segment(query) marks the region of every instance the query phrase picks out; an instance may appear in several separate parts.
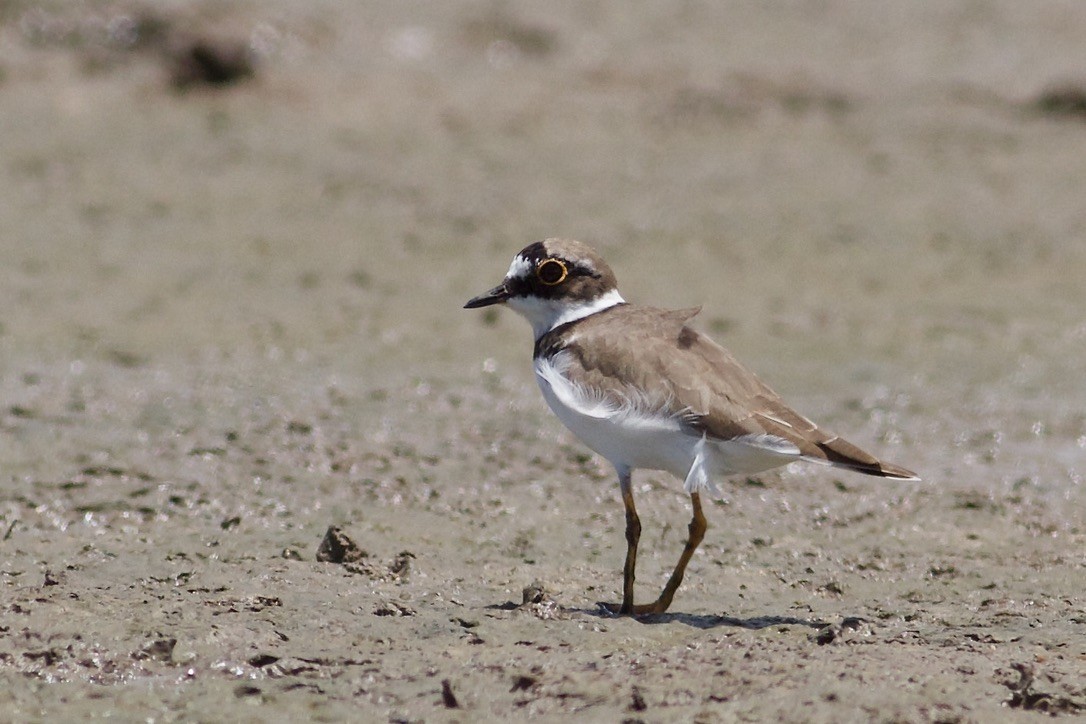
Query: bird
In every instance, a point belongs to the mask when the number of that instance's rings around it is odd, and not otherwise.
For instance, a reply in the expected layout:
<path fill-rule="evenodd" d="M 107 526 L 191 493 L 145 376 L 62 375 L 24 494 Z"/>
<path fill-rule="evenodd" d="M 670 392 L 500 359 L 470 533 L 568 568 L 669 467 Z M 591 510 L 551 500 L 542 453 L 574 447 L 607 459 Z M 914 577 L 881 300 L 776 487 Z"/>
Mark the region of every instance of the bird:
<path fill-rule="evenodd" d="M 688 324 L 701 308 L 669 310 L 627 303 L 619 291 L 615 273 L 590 245 L 570 239 L 550 238 L 529 244 L 515 255 L 502 283 L 466 302 L 466 310 L 504 304 L 527 319 L 534 335 L 534 376 L 550 409 L 575 436 L 615 467 L 625 514 L 626 551 L 621 602 L 600 604 L 616 615 L 662 614 L 668 610 L 707 528 L 700 494 L 721 497 L 718 477 L 750 475 L 798 461 L 808 461 L 868 475 L 903 481 L 920 480 L 913 471 L 881 460 L 835 434 L 826 431 L 784 403 L 781 397 L 733 357 L 727 350 Z M 686 543 L 674 570 L 655 602 L 634 604 L 635 573 L 641 526 L 633 494 L 632 473 L 637 469 L 667 471 L 682 481 L 693 506 Z"/>

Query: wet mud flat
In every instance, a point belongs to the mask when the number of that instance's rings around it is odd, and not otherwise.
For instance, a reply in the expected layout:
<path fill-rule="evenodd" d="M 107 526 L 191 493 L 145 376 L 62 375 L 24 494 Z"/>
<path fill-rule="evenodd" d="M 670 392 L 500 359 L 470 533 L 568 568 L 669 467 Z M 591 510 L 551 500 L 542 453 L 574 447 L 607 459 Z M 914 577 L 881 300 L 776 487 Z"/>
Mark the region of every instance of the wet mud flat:
<path fill-rule="evenodd" d="M 400 5 L 12 3 L 3 7 L 0 95 L 6 110 L 0 205 L 0 708 L 9 719 L 466 721 L 483 719 L 992 721 L 1086 714 L 1086 410 L 1081 189 L 1086 179 L 1075 69 L 1086 19 L 1070 8 L 995 3 L 986 14 L 921 2 L 889 36 L 882 20 L 831 2 L 822 14 L 702 5 L 540 10 L 529 4 L 445 5 L 421 17 Z M 725 499 L 705 506 L 710 529 L 668 614 L 637 619 L 611 617 L 597 604 L 618 599 L 624 550 L 622 507 L 612 471 L 565 433 L 540 400 L 529 370 L 530 333 L 512 314 L 468 315 L 459 305 L 497 280 L 524 242 L 554 233 L 580 237 L 603 250 L 629 300 L 704 310 L 694 323 L 730 348 L 802 412 L 885 458 L 920 471 L 925 482 L 892 485 L 808 465 L 725 482 Z M 680 552 L 689 511 L 678 480 L 638 472 L 635 483 L 643 526 L 637 597 L 654 596 Z"/>
<path fill-rule="evenodd" d="M 4 638 L 5 706 L 17 718 L 60 715 L 195 718 L 216 714 L 424 720 L 479 716 L 542 716 L 826 719 L 844 717 L 967 720 L 1031 711 L 1065 715 L 1083 711 L 1081 560 L 1069 542 L 1081 523 L 1031 483 L 986 489 L 994 463 L 948 482 L 890 487 L 805 468 L 740 482 L 707 511 L 711 530 L 670 613 L 638 620 L 608 616 L 597 603 L 617 600 L 624 547 L 621 506 L 608 471 L 553 427 L 540 441 L 548 421 L 531 388 L 496 383 L 498 390 L 393 388 L 381 402 L 351 393 L 279 396 L 275 408 L 239 399 L 229 413 L 207 412 L 239 391 L 191 380 L 177 386 L 191 396 L 149 441 L 113 447 L 114 466 L 77 458 L 118 432 L 93 414 L 108 399 L 114 421 L 139 417 L 140 403 L 116 405 L 123 389 L 155 389 L 149 371 L 122 371 L 128 384 L 104 387 L 114 370 L 94 378 L 106 398 L 86 400 L 88 413 L 53 410 L 46 394 L 5 427 L 18 436 L 41 424 L 65 430 L 56 473 L 29 476 L 20 493 L 7 499 Z M 686 501 L 672 481 L 647 475 L 639 490 L 646 530 L 639 593 L 653 596 L 681 546 Z M 384 419 L 399 429 L 426 410 L 432 421 L 414 434 L 396 433 L 384 444 L 367 441 L 353 420 Z M 72 392 L 58 388 L 55 401 L 63 409 Z M 509 410 L 513 422 L 493 417 L 494 408 Z M 457 430 L 444 439 L 432 433 L 444 425 Z"/>

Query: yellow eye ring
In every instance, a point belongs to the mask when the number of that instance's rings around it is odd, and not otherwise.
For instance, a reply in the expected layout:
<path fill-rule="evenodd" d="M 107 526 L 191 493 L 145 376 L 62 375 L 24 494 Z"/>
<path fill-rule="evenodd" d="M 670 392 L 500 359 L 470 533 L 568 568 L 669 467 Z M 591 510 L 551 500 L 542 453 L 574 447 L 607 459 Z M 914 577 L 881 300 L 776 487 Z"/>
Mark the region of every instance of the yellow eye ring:
<path fill-rule="evenodd" d="M 543 284 L 549 286 L 554 286 L 563 282 L 568 277 L 568 270 L 565 264 L 560 259 L 551 258 L 540 262 L 536 269 L 536 275 L 538 280 Z"/>

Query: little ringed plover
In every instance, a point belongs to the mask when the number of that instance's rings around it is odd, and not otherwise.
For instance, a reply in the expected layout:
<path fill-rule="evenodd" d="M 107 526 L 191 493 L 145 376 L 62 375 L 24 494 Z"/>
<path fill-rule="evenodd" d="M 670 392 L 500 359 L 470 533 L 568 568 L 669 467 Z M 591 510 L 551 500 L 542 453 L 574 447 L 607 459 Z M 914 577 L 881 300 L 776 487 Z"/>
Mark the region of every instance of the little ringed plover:
<path fill-rule="evenodd" d="M 754 474 L 802 459 L 869 475 L 901 480 L 919 480 L 912 471 L 880 460 L 842 438 L 827 432 L 786 405 L 781 398 L 723 348 L 687 324 L 700 308 L 671 311 L 629 304 L 621 297 L 613 271 L 593 249 L 578 241 L 551 238 L 528 245 L 516 255 L 502 283 L 465 303 L 465 309 L 505 304 L 529 320 L 534 334 L 534 371 L 544 397 L 554 414 L 586 445 L 609 461 L 617 472 L 626 518 L 627 551 L 623 573 L 622 604 L 608 606 L 622 615 L 666 612 L 707 527 L 700 500 L 701 491 L 720 497 L 716 477 Z M 640 525 L 633 498 L 630 474 L 637 468 L 668 471 L 683 481 L 694 508 L 686 545 L 673 572 L 656 601 L 635 606 L 633 592 Z"/>

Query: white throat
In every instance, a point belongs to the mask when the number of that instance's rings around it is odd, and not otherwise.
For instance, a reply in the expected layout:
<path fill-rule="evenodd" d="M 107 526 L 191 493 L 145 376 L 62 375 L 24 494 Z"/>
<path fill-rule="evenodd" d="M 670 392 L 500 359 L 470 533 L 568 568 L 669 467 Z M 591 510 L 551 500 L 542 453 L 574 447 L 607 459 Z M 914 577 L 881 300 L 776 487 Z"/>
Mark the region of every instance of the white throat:
<path fill-rule="evenodd" d="M 509 307 L 526 318 L 532 326 L 534 337 L 537 340 L 550 331 L 562 325 L 588 316 L 625 302 L 623 298 L 615 288 L 594 299 L 586 301 L 572 301 L 568 299 L 547 299 L 531 296 L 512 297 L 506 302 Z"/>

